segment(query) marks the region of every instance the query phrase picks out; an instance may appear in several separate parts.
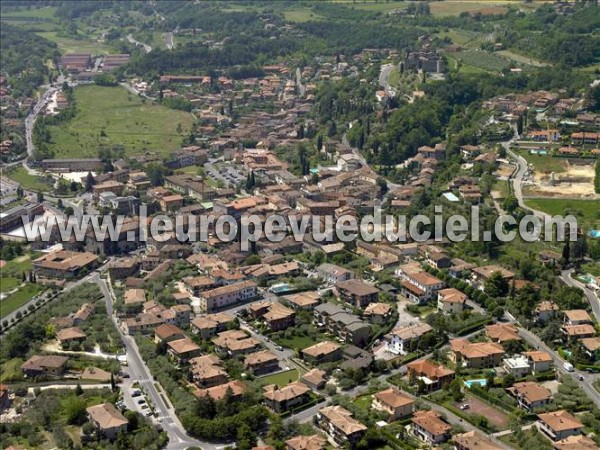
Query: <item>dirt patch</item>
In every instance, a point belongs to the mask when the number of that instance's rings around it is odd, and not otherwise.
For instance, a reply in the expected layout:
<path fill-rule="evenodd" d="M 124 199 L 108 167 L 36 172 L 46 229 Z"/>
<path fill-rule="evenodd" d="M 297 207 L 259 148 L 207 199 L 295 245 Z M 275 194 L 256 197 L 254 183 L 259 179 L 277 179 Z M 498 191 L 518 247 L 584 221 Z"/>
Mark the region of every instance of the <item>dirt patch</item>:
<path fill-rule="evenodd" d="M 479 399 L 473 396 L 467 396 L 464 401 L 454 403 L 455 408 L 460 408 L 461 405 L 465 404 L 469 404 L 469 409 L 463 411 L 469 415 L 479 415 L 485 417 L 489 422 L 492 425 L 499 430 L 507 429 L 509 420 L 506 414 Z"/>
<path fill-rule="evenodd" d="M 594 187 L 595 170 L 593 164 L 585 165 L 577 165 L 567 164 L 564 172 L 558 173 L 535 171 L 534 177 L 535 185 L 528 188 L 527 193 L 536 196 L 545 196 L 552 197 L 556 196 L 567 197 L 571 196 L 581 198 L 600 198 L 600 195 L 595 194 Z"/>
<path fill-rule="evenodd" d="M 496 15 L 503 14 L 507 12 L 507 9 L 503 7 L 497 6 L 493 7 L 487 7 L 472 11 L 469 13 L 472 15 L 479 13 L 482 15 Z"/>
<path fill-rule="evenodd" d="M 6 265 L 6 261 L 2 260 L 0 260 L 0 268 L 4 267 Z"/>
<path fill-rule="evenodd" d="M 506 164 L 502 163 L 494 173 L 495 176 L 500 177 L 507 177 L 511 175 L 514 171 L 514 166 L 510 164 Z"/>

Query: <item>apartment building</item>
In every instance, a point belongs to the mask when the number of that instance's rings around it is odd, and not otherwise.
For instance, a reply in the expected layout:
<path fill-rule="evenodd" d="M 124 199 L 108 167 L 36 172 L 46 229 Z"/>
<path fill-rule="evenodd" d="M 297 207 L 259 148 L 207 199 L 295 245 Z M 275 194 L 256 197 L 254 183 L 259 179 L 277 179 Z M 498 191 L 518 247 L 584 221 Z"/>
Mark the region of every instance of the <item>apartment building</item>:
<path fill-rule="evenodd" d="M 317 414 L 317 425 L 330 436 L 338 445 L 354 448 L 367 431 L 367 427 L 360 422 L 353 418 L 352 413 L 339 405 L 322 408 Z"/>
<path fill-rule="evenodd" d="M 390 388 L 379 392 L 373 395 L 372 408 L 383 412 L 389 415 L 389 422 L 401 419 L 410 416 L 412 413 L 415 402 L 412 398 L 395 387 L 390 387 Z"/>
<path fill-rule="evenodd" d="M 349 280 L 337 283 L 336 287 L 341 299 L 345 302 L 357 308 L 364 308 L 372 302 L 377 302 L 379 295 L 379 290 L 373 286 L 370 285 L 361 280 L 355 279 L 351 279 Z"/>
<path fill-rule="evenodd" d="M 499 366 L 502 362 L 505 352 L 502 346 L 497 343 L 484 342 L 472 343 L 463 339 L 455 339 L 450 341 L 451 350 L 450 353 L 450 358 L 454 363 L 458 364 L 462 363 L 463 367 L 476 369 L 491 368 Z"/>
<path fill-rule="evenodd" d="M 244 281 L 206 291 L 200 293 L 199 309 L 204 313 L 213 313 L 220 309 L 250 300 L 257 296 L 257 284 L 252 281 Z"/>

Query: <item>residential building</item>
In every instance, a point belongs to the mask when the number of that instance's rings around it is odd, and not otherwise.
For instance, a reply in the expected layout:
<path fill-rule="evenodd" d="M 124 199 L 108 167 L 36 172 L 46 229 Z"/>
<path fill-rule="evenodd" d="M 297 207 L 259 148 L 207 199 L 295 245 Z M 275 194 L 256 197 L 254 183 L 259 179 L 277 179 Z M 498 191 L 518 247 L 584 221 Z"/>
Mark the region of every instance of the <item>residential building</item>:
<path fill-rule="evenodd" d="M 576 310 L 572 310 L 564 311 L 565 324 L 571 326 L 589 324 L 593 323 L 592 319 L 587 311 L 580 309 Z"/>
<path fill-rule="evenodd" d="M 433 328 L 427 323 L 422 323 L 420 324 L 415 324 L 403 326 L 395 329 L 388 335 L 386 337 L 386 347 L 389 352 L 396 354 L 407 354 L 410 350 L 412 343 L 417 341 L 426 334 L 432 332 Z"/>
<path fill-rule="evenodd" d="M 574 435 L 553 443 L 554 450 L 598 450 L 598 446 L 592 438 L 582 435 Z"/>
<path fill-rule="evenodd" d="M 319 275 L 327 284 L 336 285 L 340 283 L 354 278 L 354 273 L 342 267 L 329 263 L 325 263 L 320 265 L 317 269 Z"/>
<path fill-rule="evenodd" d="M 452 370 L 430 360 L 420 360 L 407 364 L 407 371 L 409 379 L 417 379 L 423 381 L 428 391 L 436 390 L 450 383 L 455 377 L 455 372 Z"/>
<path fill-rule="evenodd" d="M 48 253 L 38 258 L 33 261 L 33 270 L 38 276 L 50 278 L 71 279 L 76 278 L 85 272 L 89 272 L 97 266 L 98 260 L 98 256 L 92 253 L 86 252 L 75 252 L 63 250 L 59 250 L 54 252 Z"/>
<path fill-rule="evenodd" d="M 462 363 L 463 367 L 478 369 L 498 367 L 500 365 L 505 354 L 503 347 L 497 343 L 482 342 L 472 343 L 464 339 L 455 339 L 450 341 L 451 350 L 450 355 L 451 360 L 457 364 Z"/>
<path fill-rule="evenodd" d="M 257 296 L 257 284 L 252 281 L 242 281 L 237 283 L 202 292 L 199 297 L 200 300 L 199 305 L 200 310 L 205 313 L 212 313 L 220 309 L 250 300 Z"/>
<path fill-rule="evenodd" d="M 521 339 L 518 334 L 517 328 L 511 324 L 505 324 L 500 323 L 496 324 L 485 326 L 487 336 L 492 342 L 496 342 L 502 344 L 512 341 L 520 341 Z"/>
<path fill-rule="evenodd" d="M 545 300 L 539 303 L 536 307 L 534 311 L 536 322 L 541 323 L 545 323 L 554 316 L 556 315 L 560 308 L 554 302 Z"/>
<path fill-rule="evenodd" d="M 552 397 L 550 391 L 536 382 L 520 382 L 515 384 L 506 390 L 516 399 L 519 407 L 531 412 L 536 408 L 542 407 L 550 402 Z"/>
<path fill-rule="evenodd" d="M 286 296 L 283 297 L 289 304 L 293 309 L 311 310 L 320 304 L 321 298 L 320 294 L 315 291 L 308 291 L 299 293 Z"/>
<path fill-rule="evenodd" d="M 48 356 L 34 355 L 21 365 L 21 369 L 26 377 L 30 377 L 31 378 L 39 376 L 52 376 L 56 377 L 60 376 L 64 373 L 69 357 L 65 356 L 53 355 Z"/>
<path fill-rule="evenodd" d="M 199 334 L 204 339 L 211 338 L 217 335 L 217 333 L 221 332 L 232 326 L 236 323 L 236 319 L 228 314 L 224 313 L 217 313 L 196 317 L 191 322 L 191 327 L 193 332 Z"/>
<path fill-rule="evenodd" d="M 457 314 L 461 312 L 465 309 L 467 299 L 468 299 L 467 295 L 460 291 L 454 288 L 441 289 L 443 290 L 438 291 L 438 301 L 437 306 L 439 311 L 448 314 Z"/>
<path fill-rule="evenodd" d="M 71 327 L 69 328 L 65 328 L 60 330 L 56 333 L 56 337 L 61 346 L 64 347 L 70 345 L 71 342 L 77 342 L 81 343 L 86 339 L 87 335 L 80 328 L 76 327 Z"/>
<path fill-rule="evenodd" d="M 372 408 L 376 409 L 385 413 L 389 414 L 388 422 L 398 420 L 410 416 L 412 413 L 415 402 L 412 398 L 395 387 L 391 387 L 373 395 Z"/>
<path fill-rule="evenodd" d="M 201 351 L 200 347 L 196 344 L 190 339 L 185 336 L 184 338 L 167 342 L 167 353 L 175 359 L 179 364 L 183 364 L 187 363 L 190 359 L 200 355 Z"/>
<path fill-rule="evenodd" d="M 584 425 L 571 414 L 565 410 L 560 410 L 537 415 L 539 420 L 538 425 L 539 429 L 554 441 L 561 440 L 573 436 L 581 434 Z"/>
<path fill-rule="evenodd" d="M 311 389 L 316 390 L 321 389 L 325 386 L 327 378 L 326 371 L 316 368 L 309 371 L 303 375 L 300 379 L 303 383 L 311 388 Z"/>
<path fill-rule="evenodd" d="M 146 295 L 145 290 L 141 289 L 137 289 L 128 289 L 124 292 L 123 297 L 124 302 L 127 306 L 127 304 L 143 303 L 146 301 Z"/>
<path fill-rule="evenodd" d="M 316 434 L 314 435 L 307 435 L 309 436 L 302 435 L 296 436 L 286 441 L 286 450 L 324 450 L 327 446 L 327 440 L 322 436 Z"/>
<path fill-rule="evenodd" d="M 248 354 L 244 360 L 244 367 L 256 375 L 267 373 L 277 370 L 279 367 L 279 359 L 275 354 L 268 350 L 264 350 L 257 352 Z"/>
<path fill-rule="evenodd" d="M 323 341 L 302 350 L 301 353 L 305 360 L 314 365 L 337 361 L 342 357 L 341 347 L 339 344 L 329 341 Z"/>
<path fill-rule="evenodd" d="M 533 351 L 525 352 L 522 354 L 527 357 L 530 366 L 532 370 L 532 374 L 536 375 L 540 373 L 546 372 L 552 369 L 553 360 L 551 355 L 549 353 L 542 351 L 537 351 Z"/>
<path fill-rule="evenodd" d="M 372 323 L 379 324 L 384 324 L 392 314 L 392 307 L 390 304 L 377 302 L 375 303 L 371 303 L 365 308 L 364 313 L 364 317 Z"/>
<path fill-rule="evenodd" d="M 336 284 L 336 287 L 341 299 L 346 302 L 357 308 L 365 308 L 369 303 L 377 301 L 379 294 L 379 290 L 361 280 L 355 279 L 351 279 Z"/>
<path fill-rule="evenodd" d="M 103 404 L 96 405 L 86 408 L 90 420 L 101 435 L 110 440 L 115 440 L 119 432 L 125 432 L 129 422 L 115 407 L 112 403 L 101 403 Z"/>
<path fill-rule="evenodd" d="M 479 432 L 474 431 L 454 435 L 452 438 L 454 444 L 455 450 L 503 450 L 503 448 L 496 444 L 487 436 L 485 436 Z"/>
<path fill-rule="evenodd" d="M 363 346 L 367 344 L 370 336 L 371 328 L 358 317 L 347 312 L 339 306 L 332 303 L 324 303 L 314 308 L 315 325 L 326 329 L 327 332 L 344 342 L 350 343 L 359 346 Z"/>
<path fill-rule="evenodd" d="M 297 381 L 280 388 L 276 385 L 269 385 L 263 387 L 264 392 L 263 396 L 265 405 L 275 412 L 278 413 L 286 412 L 307 402 L 310 398 L 309 394 L 311 390 L 310 388 L 301 382 Z"/>
<path fill-rule="evenodd" d="M 452 427 L 444 421 L 442 419 L 439 413 L 433 410 L 427 411 L 415 411 L 412 420 L 412 430 L 414 435 L 424 441 L 429 445 L 433 445 L 441 443 L 447 440 L 450 436 L 450 431 Z"/>
<path fill-rule="evenodd" d="M 317 422 L 320 428 L 324 430 L 338 445 L 348 446 L 352 449 L 357 444 L 367 431 L 367 427 L 352 417 L 352 413 L 339 405 L 322 408 L 317 414 Z"/>
<path fill-rule="evenodd" d="M 418 304 L 422 304 L 434 298 L 438 291 L 443 288 L 443 281 L 419 268 L 413 265 L 405 265 L 399 267 L 396 272 L 398 276 L 402 279 L 401 286 L 401 291 L 404 296 L 412 302 Z"/>
<path fill-rule="evenodd" d="M 590 324 L 584 324 L 580 325 L 565 325 L 560 329 L 563 333 L 566 340 L 568 341 L 581 340 L 581 339 L 594 337 L 596 333 L 594 326 Z"/>
<path fill-rule="evenodd" d="M 258 350 L 261 342 L 253 338 L 249 338 L 242 330 L 228 330 L 218 334 L 217 337 L 212 339 L 213 344 L 215 345 L 215 349 L 220 352 L 231 356 L 248 354 Z"/>
<path fill-rule="evenodd" d="M 171 324 L 163 324 L 158 326 L 154 329 L 155 343 L 168 342 L 175 340 L 179 340 L 184 338 L 185 334 L 180 328 L 175 325 Z"/>
<path fill-rule="evenodd" d="M 228 379 L 228 373 L 222 366 L 222 361 L 218 356 L 211 354 L 193 358 L 189 360 L 193 380 L 200 388 L 208 388 L 226 383 Z"/>
<path fill-rule="evenodd" d="M 295 324 L 295 314 L 294 310 L 288 308 L 278 303 L 274 303 L 270 305 L 268 311 L 261 317 L 267 324 L 271 331 L 278 331 L 286 329 Z"/>
<path fill-rule="evenodd" d="M 503 367 L 506 371 L 512 375 L 517 378 L 521 378 L 526 376 L 530 374 L 532 370 L 527 357 L 523 355 L 517 355 L 503 360 Z"/>
<path fill-rule="evenodd" d="M 232 394 L 232 398 L 236 399 L 241 397 L 245 393 L 246 389 L 246 385 L 242 381 L 238 380 L 233 380 L 223 384 L 218 385 L 204 389 L 199 389 L 193 392 L 196 397 L 201 398 L 207 396 L 211 397 L 215 402 L 225 397 L 226 393 L 230 390 Z"/>

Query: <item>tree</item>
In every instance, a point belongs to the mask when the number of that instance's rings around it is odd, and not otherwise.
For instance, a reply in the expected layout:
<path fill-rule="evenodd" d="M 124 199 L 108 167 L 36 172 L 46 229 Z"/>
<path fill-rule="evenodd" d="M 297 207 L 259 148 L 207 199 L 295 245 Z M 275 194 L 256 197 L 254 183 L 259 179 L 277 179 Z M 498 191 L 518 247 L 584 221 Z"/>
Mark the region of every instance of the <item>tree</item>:
<path fill-rule="evenodd" d="M 64 402 L 64 410 L 68 424 L 75 425 L 79 425 L 83 424 L 86 420 L 87 413 L 86 412 L 86 405 L 85 401 L 81 398 L 77 397 L 71 397 Z"/>
<path fill-rule="evenodd" d="M 115 378 L 113 373 L 111 373 L 111 377 L 110 381 L 111 385 L 111 390 L 112 392 L 116 392 L 117 388 Z"/>
<path fill-rule="evenodd" d="M 37 201 L 38 203 L 42 203 L 44 200 L 44 194 L 42 192 L 38 192 L 37 195 Z"/>
<path fill-rule="evenodd" d="M 515 212 L 519 205 L 518 200 L 513 194 L 509 194 L 504 200 L 502 205 L 504 210 L 511 214 Z"/>
<path fill-rule="evenodd" d="M 485 293 L 492 297 L 504 297 L 509 291 L 509 285 L 508 281 L 504 278 L 501 272 L 495 272 L 484 282 L 484 289 Z"/>
<path fill-rule="evenodd" d="M 93 176 L 91 172 L 88 172 L 85 183 L 85 191 L 87 192 L 91 192 L 94 184 L 95 184 L 95 181 Z"/>
<path fill-rule="evenodd" d="M 74 211 L 73 207 L 69 206 L 68 206 L 64 208 L 64 211 L 65 215 L 69 216 L 73 216 L 74 215 Z"/>
<path fill-rule="evenodd" d="M 256 435 L 249 426 L 245 424 L 241 424 L 237 430 L 236 437 L 236 448 L 243 450 L 249 450 L 256 445 L 257 441 Z"/>
<path fill-rule="evenodd" d="M 213 419 L 216 413 L 216 408 L 215 401 L 207 393 L 207 395 L 199 397 L 196 406 L 196 414 L 201 418 L 208 419 Z"/>
<path fill-rule="evenodd" d="M 520 137 L 523 133 L 524 123 L 523 115 L 521 113 L 518 117 L 517 122 L 517 132 Z"/>

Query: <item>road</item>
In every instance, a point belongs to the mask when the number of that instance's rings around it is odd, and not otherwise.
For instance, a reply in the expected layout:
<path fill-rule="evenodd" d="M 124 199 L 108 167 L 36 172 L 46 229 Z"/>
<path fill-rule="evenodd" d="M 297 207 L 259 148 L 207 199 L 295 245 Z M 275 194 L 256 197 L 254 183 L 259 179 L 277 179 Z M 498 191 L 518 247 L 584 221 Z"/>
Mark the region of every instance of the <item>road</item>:
<path fill-rule="evenodd" d="M 391 97 L 395 97 L 396 93 L 394 89 L 390 86 L 388 82 L 388 78 L 395 66 L 392 64 L 386 64 L 381 67 L 379 78 L 379 85 L 384 88 L 387 95 Z"/>
<path fill-rule="evenodd" d="M 179 26 L 177 26 L 173 31 L 166 33 L 165 38 L 165 44 L 167 49 L 172 50 L 174 47 L 174 34 L 178 33 Z"/>
<path fill-rule="evenodd" d="M 590 304 L 597 323 L 600 323 L 600 300 L 596 294 L 591 290 L 587 288 L 584 284 L 572 278 L 572 270 L 563 270 L 559 277 L 563 282 L 569 286 L 576 287 L 582 290 Z"/>
<path fill-rule="evenodd" d="M 205 450 L 217 450 L 225 447 L 228 443 L 219 445 L 195 439 L 187 435 L 173 408 L 165 403 L 157 388 L 158 383 L 154 381 L 149 369 L 140 354 L 137 346 L 133 337 L 123 333 L 114 314 L 112 293 L 105 280 L 96 271 L 92 276 L 92 280 L 99 285 L 105 299 L 107 312 L 120 334 L 126 350 L 128 369 L 132 381 L 137 380 L 154 407 L 160 424 L 169 437 L 169 443 L 166 449 L 179 450 L 184 450 L 191 446 L 200 447 Z M 130 396 L 130 390 L 124 390 L 124 395 Z"/>
<path fill-rule="evenodd" d="M 46 106 L 49 100 L 54 93 L 59 90 L 57 87 L 51 86 L 44 92 L 38 101 L 35 105 L 30 113 L 25 120 L 26 137 L 27 149 L 27 153 L 28 157 L 32 158 L 34 157 L 35 147 L 33 143 L 33 137 L 32 137 L 34 125 L 38 115 Z"/>
<path fill-rule="evenodd" d="M 301 73 L 300 68 L 296 68 L 296 81 L 297 91 L 298 95 L 302 97 L 305 95 L 306 89 L 305 85 L 302 84 L 301 77 Z"/>
<path fill-rule="evenodd" d="M 135 46 L 139 46 L 143 47 L 144 51 L 147 53 L 151 52 L 152 51 L 152 47 L 151 46 L 138 41 L 133 38 L 132 34 L 130 34 L 126 36 L 126 39 L 131 43 L 137 45 Z"/>

